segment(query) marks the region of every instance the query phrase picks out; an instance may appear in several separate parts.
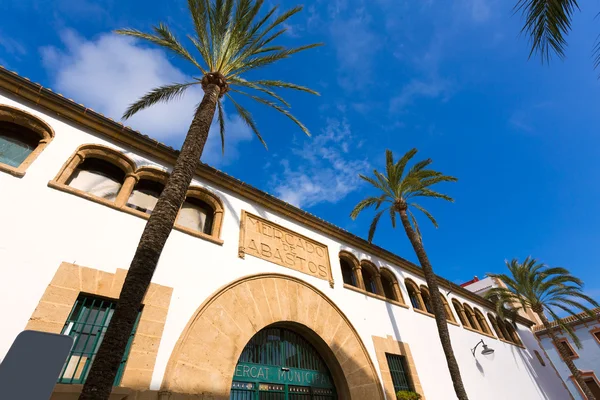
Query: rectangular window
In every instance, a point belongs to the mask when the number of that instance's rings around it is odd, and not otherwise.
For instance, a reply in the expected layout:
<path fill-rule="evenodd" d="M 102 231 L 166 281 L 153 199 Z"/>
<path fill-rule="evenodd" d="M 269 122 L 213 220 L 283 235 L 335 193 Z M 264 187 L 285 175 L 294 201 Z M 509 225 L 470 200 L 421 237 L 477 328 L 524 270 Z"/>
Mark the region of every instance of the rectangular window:
<path fill-rule="evenodd" d="M 412 387 L 410 379 L 408 375 L 408 369 L 407 369 L 405 357 L 403 356 L 391 354 L 386 353 L 386 357 L 388 365 L 390 371 L 395 392 L 402 391 L 410 391 L 414 390 Z"/>
<path fill-rule="evenodd" d="M 62 330 L 62 334 L 71 336 L 75 341 L 57 383 L 83 384 L 88 374 L 89 370 L 102 341 L 114 312 L 116 305 L 115 301 L 82 294 L 78 297 Z M 141 312 L 137 319 L 131 334 L 115 380 L 114 385 L 118 386 L 121 379 L 139 319 Z"/>
<path fill-rule="evenodd" d="M 560 346 L 562 346 L 562 348 L 569 358 L 577 357 L 577 355 L 572 348 L 566 339 L 564 339 L 559 341 Z"/>
<path fill-rule="evenodd" d="M 600 330 L 596 331 L 593 331 L 592 333 L 597 341 L 600 343 Z"/>

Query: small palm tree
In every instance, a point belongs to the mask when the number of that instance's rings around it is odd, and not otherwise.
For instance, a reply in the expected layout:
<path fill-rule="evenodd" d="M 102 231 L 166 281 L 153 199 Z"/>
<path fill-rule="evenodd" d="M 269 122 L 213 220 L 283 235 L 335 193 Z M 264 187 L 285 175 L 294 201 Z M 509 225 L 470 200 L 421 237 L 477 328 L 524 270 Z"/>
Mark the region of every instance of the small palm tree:
<path fill-rule="evenodd" d="M 308 129 L 288 111 L 289 105 L 275 90 L 280 88 L 297 90 L 313 94 L 319 94 L 309 88 L 277 80 L 245 80 L 247 73 L 289 57 L 294 54 L 321 45 L 313 44 L 292 48 L 274 44 L 276 39 L 286 32 L 285 23 L 289 18 L 301 11 L 302 7 L 296 7 L 277 15 L 277 6 L 262 12 L 263 0 L 188 0 L 188 7 L 195 31 L 189 36 L 191 50 L 186 49 L 165 24 L 154 27 L 154 33 L 145 33 L 131 29 L 119 29 L 118 33 L 142 39 L 166 49 L 196 68 L 199 75 L 184 83 L 175 83 L 153 89 L 130 106 L 123 116 L 127 119 L 141 110 L 160 102 L 167 102 L 179 97 L 192 86 L 200 85 L 205 93 L 196 109 L 187 135 L 171 174 L 145 228 L 127 274 L 114 315 L 93 364 L 80 397 L 86 400 L 103 400 L 109 397 L 116 374 L 143 299 L 150 283 L 161 253 L 174 224 L 178 211 L 183 203 L 194 173 L 199 164 L 214 116 L 217 111 L 222 145 L 224 145 L 225 121 L 222 103 L 223 97 L 227 97 L 241 118 L 253 131 L 261 142 L 265 143 L 250 112 L 236 101 L 232 94 L 244 96 L 273 109 L 289 118 L 305 133 L 309 134 Z M 191 52 L 197 53 L 200 57 L 196 58 Z"/>
<path fill-rule="evenodd" d="M 529 38 L 531 42 L 531 48 L 529 57 L 538 54 L 543 62 L 549 62 L 552 53 L 562 59 L 565 57 L 565 49 L 567 45 L 566 36 L 571 30 L 571 26 L 574 12 L 579 10 L 578 0 L 519 0 L 513 10 L 521 13 L 525 19 L 525 24 L 522 30 Z M 593 49 L 594 59 L 594 68 L 600 67 L 600 41 L 597 41 Z"/>
<path fill-rule="evenodd" d="M 442 302 L 436 277 L 423 245 L 419 228 L 413 210 L 421 211 L 437 228 L 437 223 L 433 216 L 424 208 L 415 202 L 416 198 L 437 198 L 453 202 L 453 198 L 430 189 L 435 185 L 442 182 L 454 182 L 458 179 L 427 168 L 432 162 L 431 158 L 426 160 L 415 163 L 410 169 L 406 169 L 407 163 L 417 154 L 417 149 L 411 149 L 395 163 L 392 151 L 386 150 L 386 170 L 385 174 L 374 169 L 374 177 L 359 176 L 364 180 L 371 184 L 381 193 L 377 196 L 368 197 L 358 203 L 351 213 L 351 218 L 356 219 L 360 212 L 370 207 L 374 207 L 378 211 L 372 221 L 368 235 L 369 243 L 373 239 L 379 220 L 385 212 L 389 213 L 392 227 L 396 228 L 396 216 L 399 215 L 403 226 L 422 267 L 427 284 L 431 294 L 430 300 L 434 313 L 440 339 L 444 351 L 456 394 L 459 400 L 464 400 L 468 399 L 462 380 L 459 367 L 454 355 L 448 329 L 445 308 Z"/>
<path fill-rule="evenodd" d="M 533 258 L 527 257 L 521 264 L 516 258 L 506 264 L 511 274 L 487 274 L 500 280 L 508 287 L 504 288 L 494 288 L 488 291 L 485 296 L 489 299 L 494 299 L 498 313 L 502 318 L 506 315 L 514 318 L 518 309 L 530 309 L 538 315 L 550 337 L 570 371 L 589 400 L 596 400 L 582 378 L 581 374 L 558 340 L 545 314 L 547 312 L 557 324 L 560 330 L 565 330 L 579 349 L 581 344 L 572 327 L 564 322 L 556 313 L 556 309 L 564 311 L 579 320 L 583 319 L 580 312 L 596 319 L 595 313 L 579 301 L 583 300 L 596 307 L 600 306 L 595 300 L 583 293 L 583 282 L 572 275 L 567 269 L 559 267 L 551 268 Z M 510 304 L 511 308 L 506 308 L 504 304 Z"/>

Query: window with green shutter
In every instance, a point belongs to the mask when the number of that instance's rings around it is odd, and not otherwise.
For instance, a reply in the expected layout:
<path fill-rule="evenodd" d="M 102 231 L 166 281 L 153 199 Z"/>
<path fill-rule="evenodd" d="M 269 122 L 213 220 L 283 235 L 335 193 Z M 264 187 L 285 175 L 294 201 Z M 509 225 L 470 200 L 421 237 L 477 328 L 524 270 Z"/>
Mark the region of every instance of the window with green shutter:
<path fill-rule="evenodd" d="M 78 384 L 84 383 L 92 363 L 99 348 L 116 307 L 116 301 L 94 296 L 81 294 L 76 301 L 61 333 L 73 337 L 74 344 L 57 383 Z M 115 386 L 119 385 L 124 369 L 139 319 L 139 315 L 132 331 L 114 383 Z"/>
<path fill-rule="evenodd" d="M 408 376 L 408 370 L 406 366 L 406 362 L 405 357 L 398 355 L 390 354 L 386 353 L 386 357 L 388 365 L 391 375 L 395 392 L 402 391 L 410 391 L 414 390 L 410 382 L 411 382 Z"/>

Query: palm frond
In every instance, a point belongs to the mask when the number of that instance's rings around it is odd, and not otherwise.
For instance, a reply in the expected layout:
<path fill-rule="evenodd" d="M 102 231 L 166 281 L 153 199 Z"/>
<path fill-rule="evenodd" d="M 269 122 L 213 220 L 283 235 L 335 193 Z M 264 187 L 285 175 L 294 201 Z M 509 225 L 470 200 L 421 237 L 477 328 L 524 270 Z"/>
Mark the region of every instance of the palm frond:
<path fill-rule="evenodd" d="M 386 210 L 385 209 L 378 212 L 373 219 L 370 225 L 368 235 L 368 239 L 369 243 L 371 243 L 373 239 L 378 223 L 382 215 Z"/>
<path fill-rule="evenodd" d="M 263 139 L 252 117 L 251 113 L 235 101 L 231 95 L 227 94 L 228 99 L 233 103 L 236 110 L 239 115 L 247 126 L 250 127 L 264 147 L 268 149 L 266 142 Z"/>
<path fill-rule="evenodd" d="M 197 82 L 190 82 L 192 83 L 166 85 L 153 89 L 141 98 L 129 106 L 123 115 L 122 119 L 127 119 L 129 118 L 138 112 L 155 104 L 161 102 L 167 102 L 177 98 L 181 97 L 188 88 L 199 83 Z"/>
<path fill-rule="evenodd" d="M 178 56 L 181 57 L 190 62 L 204 73 L 206 73 L 205 69 L 201 67 L 201 66 L 181 44 L 174 36 L 165 25 L 161 23 L 156 27 L 154 29 L 157 35 L 148 34 L 134 29 L 121 29 L 115 30 L 115 33 L 127 36 L 130 36 L 145 40 L 160 46 L 169 50 Z"/>
<path fill-rule="evenodd" d="M 515 7 L 515 11 L 521 12 L 525 19 L 525 24 L 521 31 L 529 36 L 531 43 L 530 57 L 536 53 L 540 55 L 542 62 L 549 62 L 551 56 L 551 52 L 555 54 L 560 58 L 564 58 L 564 51 L 567 45 L 565 37 L 571 29 L 571 24 L 574 11 L 580 8 L 576 0 L 519 0 Z"/>
<path fill-rule="evenodd" d="M 437 222 L 433 216 L 425 209 L 419 205 L 415 203 L 411 203 L 410 206 L 411 206 L 422 212 L 424 214 L 425 214 L 427 218 L 431 221 L 435 228 L 438 228 L 438 226 Z"/>
<path fill-rule="evenodd" d="M 315 95 L 320 96 L 320 93 L 307 87 L 287 82 L 275 80 L 258 80 L 253 83 L 257 84 L 270 87 L 284 88 L 296 90 L 306 92 Z"/>
<path fill-rule="evenodd" d="M 354 208 L 351 213 L 350 216 L 353 220 L 356 219 L 359 214 L 364 210 L 370 207 L 374 206 L 378 208 L 385 200 L 384 195 L 379 197 L 369 197 L 360 201 Z"/>
<path fill-rule="evenodd" d="M 249 97 L 258 102 L 268 106 L 278 111 L 294 122 L 307 136 L 311 136 L 309 131 L 304 124 L 294 116 L 282 107 L 270 101 L 257 96 L 252 95 L 248 93 L 234 89 L 232 91 Z"/>
<path fill-rule="evenodd" d="M 453 198 L 447 195 L 428 189 L 422 189 L 418 191 L 413 193 L 410 197 L 426 197 L 437 198 L 445 200 L 450 202 L 454 202 Z"/>
<path fill-rule="evenodd" d="M 287 107 L 290 107 L 290 104 L 286 102 L 283 98 L 271 90 L 265 87 L 261 86 L 255 82 L 251 82 L 239 77 L 231 77 L 230 80 L 231 84 L 252 89 L 260 91 L 274 98 L 279 101 Z"/>

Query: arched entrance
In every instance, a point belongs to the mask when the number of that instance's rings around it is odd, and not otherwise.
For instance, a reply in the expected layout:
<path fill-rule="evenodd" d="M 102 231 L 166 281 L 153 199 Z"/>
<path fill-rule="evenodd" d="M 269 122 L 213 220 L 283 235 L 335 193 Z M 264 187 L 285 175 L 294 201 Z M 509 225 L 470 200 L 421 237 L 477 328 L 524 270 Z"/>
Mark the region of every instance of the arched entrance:
<path fill-rule="evenodd" d="M 245 347 L 256 334 L 266 327 L 281 327 L 290 329 L 309 341 L 326 363 L 332 376 L 338 398 L 346 400 L 384 400 L 384 394 L 373 363 L 362 340 L 346 316 L 324 293 L 300 279 L 280 274 L 271 273 L 244 277 L 228 284 L 218 290 L 198 308 L 183 331 L 171 355 L 160 390 L 189 394 L 201 394 L 212 400 L 229 400 L 236 366 Z"/>
<path fill-rule="evenodd" d="M 304 337 L 292 330 L 285 328 L 272 326 L 263 329 L 254 335 L 244 348 L 235 369 L 230 397 L 231 400 L 332 400 L 337 399 L 335 388 L 331 373 L 325 362 L 318 352 Z"/>

